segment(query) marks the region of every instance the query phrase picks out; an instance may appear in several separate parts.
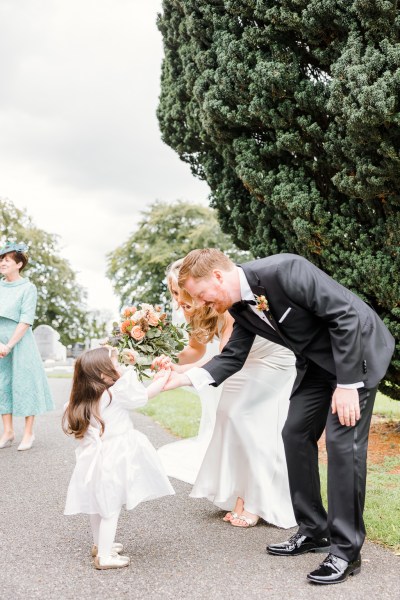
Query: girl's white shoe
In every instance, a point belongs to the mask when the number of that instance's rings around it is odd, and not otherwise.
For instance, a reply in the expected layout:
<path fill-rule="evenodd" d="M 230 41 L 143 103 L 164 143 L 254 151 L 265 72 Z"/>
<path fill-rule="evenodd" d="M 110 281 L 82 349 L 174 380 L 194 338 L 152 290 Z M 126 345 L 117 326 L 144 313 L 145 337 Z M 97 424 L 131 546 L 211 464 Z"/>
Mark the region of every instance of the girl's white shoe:
<path fill-rule="evenodd" d="M 118 554 L 114 554 L 104 558 L 102 557 L 96 556 L 94 560 L 94 565 L 96 569 L 101 570 L 120 568 L 128 566 L 130 563 L 130 557 L 121 556 Z"/>
<path fill-rule="evenodd" d="M 120 543 L 115 542 L 112 545 L 111 555 L 117 554 L 120 554 L 123 550 L 123 545 Z M 94 546 L 93 544 L 91 552 L 92 557 L 96 557 L 98 553 L 98 548 L 95 544 Z"/>

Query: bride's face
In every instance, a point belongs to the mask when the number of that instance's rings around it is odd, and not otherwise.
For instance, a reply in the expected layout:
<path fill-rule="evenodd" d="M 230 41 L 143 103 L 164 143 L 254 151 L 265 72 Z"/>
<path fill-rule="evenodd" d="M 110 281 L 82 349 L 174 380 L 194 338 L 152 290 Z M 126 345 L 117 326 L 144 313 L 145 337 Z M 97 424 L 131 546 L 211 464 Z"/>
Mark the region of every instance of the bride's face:
<path fill-rule="evenodd" d="M 170 286 L 170 290 L 172 295 L 174 299 L 177 303 L 183 310 L 185 312 L 192 311 L 190 310 L 194 307 L 185 302 L 177 285 L 175 282 L 172 282 Z"/>

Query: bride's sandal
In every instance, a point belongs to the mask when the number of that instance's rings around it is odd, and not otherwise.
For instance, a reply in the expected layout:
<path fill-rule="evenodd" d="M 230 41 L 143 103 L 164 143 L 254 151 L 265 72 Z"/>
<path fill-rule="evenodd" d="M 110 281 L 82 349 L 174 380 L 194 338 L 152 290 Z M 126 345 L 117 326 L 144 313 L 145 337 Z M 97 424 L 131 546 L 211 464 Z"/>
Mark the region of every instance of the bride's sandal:
<path fill-rule="evenodd" d="M 239 517 L 239 516 L 236 512 L 232 511 L 229 512 L 221 519 L 226 522 L 231 522 L 233 518 L 234 519 L 240 518 Z"/>
<path fill-rule="evenodd" d="M 231 525 L 235 527 L 247 528 L 256 526 L 259 521 L 260 517 L 257 516 L 253 519 L 242 514 L 242 515 L 232 520 L 231 521 Z M 237 522 L 232 522 L 235 521 Z"/>

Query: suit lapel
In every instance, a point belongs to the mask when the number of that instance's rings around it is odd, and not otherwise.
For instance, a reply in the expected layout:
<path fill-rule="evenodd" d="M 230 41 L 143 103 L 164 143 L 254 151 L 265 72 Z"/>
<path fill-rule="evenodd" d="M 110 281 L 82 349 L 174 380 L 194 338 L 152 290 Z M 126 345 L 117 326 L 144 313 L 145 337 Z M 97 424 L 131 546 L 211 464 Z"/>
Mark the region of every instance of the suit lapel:
<path fill-rule="evenodd" d="M 267 291 L 261 284 L 261 282 L 257 272 L 252 270 L 248 264 L 239 265 L 243 270 L 247 280 L 254 294 L 258 296 L 264 295 L 268 299 Z M 279 328 L 277 322 L 272 314 L 271 310 L 263 311 L 263 312 L 266 317 L 272 325 L 275 330 L 277 334 L 283 341 L 285 346 L 294 351 L 289 342 L 282 332 Z M 251 308 L 249 306 L 248 311 L 250 312 L 254 315 L 257 320 L 260 320 Z M 248 316 L 248 312 L 246 313 Z"/>

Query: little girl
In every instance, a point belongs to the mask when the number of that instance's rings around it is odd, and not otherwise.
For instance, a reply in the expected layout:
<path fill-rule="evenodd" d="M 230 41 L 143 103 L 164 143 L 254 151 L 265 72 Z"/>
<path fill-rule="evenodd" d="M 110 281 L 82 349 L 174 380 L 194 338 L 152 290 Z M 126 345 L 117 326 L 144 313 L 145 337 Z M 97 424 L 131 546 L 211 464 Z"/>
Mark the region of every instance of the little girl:
<path fill-rule="evenodd" d="M 63 417 L 63 429 L 67 433 L 75 436 L 80 442 L 76 452 L 76 464 L 69 486 L 64 514 L 89 513 L 93 537 L 92 555 L 96 569 L 108 569 L 129 566 L 129 557 L 119 555 L 123 546 L 114 542 L 121 507 L 124 503 L 127 509 L 132 509 L 141 502 L 174 493 L 155 450 L 144 434 L 135 430 L 128 411 L 144 406 L 148 400 L 160 392 L 169 375 L 168 371 L 146 388 L 138 381 L 133 367 L 127 367 L 124 373 L 120 375 L 117 349 L 103 347 L 84 352 L 76 361 L 71 396 Z"/>

